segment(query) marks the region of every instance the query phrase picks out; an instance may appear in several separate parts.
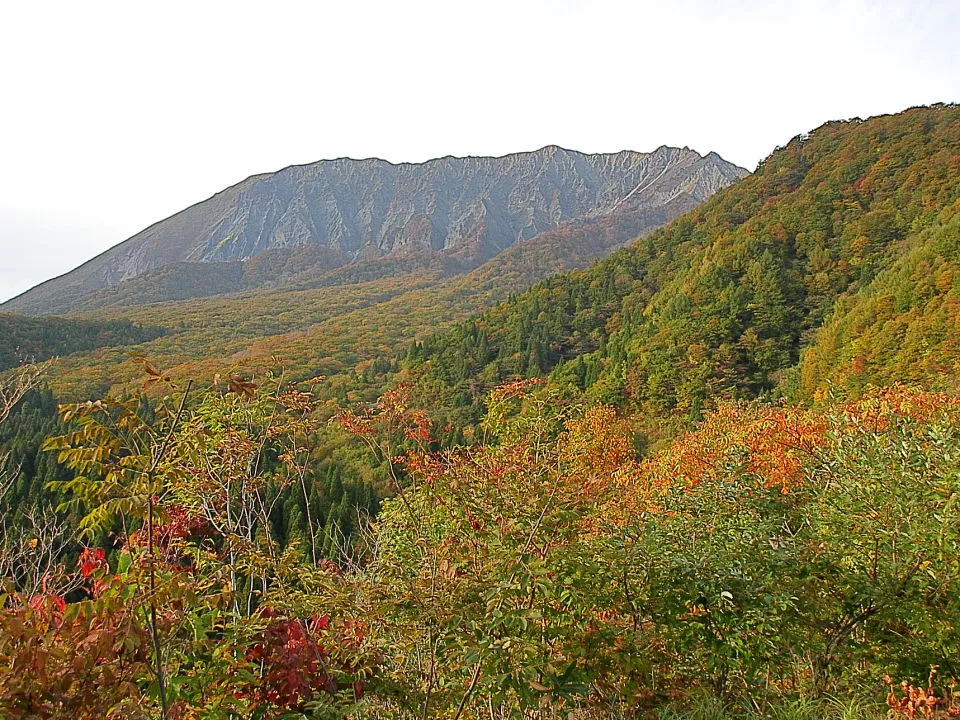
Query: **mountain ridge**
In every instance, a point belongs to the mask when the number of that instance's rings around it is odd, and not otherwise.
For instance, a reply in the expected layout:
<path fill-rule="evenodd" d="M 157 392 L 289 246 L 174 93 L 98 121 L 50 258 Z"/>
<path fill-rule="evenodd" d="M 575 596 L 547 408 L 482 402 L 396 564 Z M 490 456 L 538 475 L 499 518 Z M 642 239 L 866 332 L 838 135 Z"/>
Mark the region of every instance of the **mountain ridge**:
<path fill-rule="evenodd" d="M 662 205 L 686 194 L 697 203 L 747 173 L 713 153 L 703 156 L 688 148 L 661 147 L 650 153 L 587 154 L 550 144 L 536 151 L 495 157 L 437 158 L 421 163 L 393 163 L 377 158 L 324 160 L 249 177 L 152 225 L 66 274 L 53 278 L 0 305 L 3 310 L 31 314 L 61 314 L 74 311 L 80 298 L 173 263 L 207 263 L 247 261 L 266 251 L 312 246 L 323 251 L 316 264 L 324 272 L 343 265 L 382 258 L 440 254 L 457 259 L 467 271 L 517 243 L 574 219 L 599 216 L 627 205 L 641 210 Z M 168 298 L 194 297 L 185 286 Z M 217 287 L 219 279 L 205 283 Z"/>

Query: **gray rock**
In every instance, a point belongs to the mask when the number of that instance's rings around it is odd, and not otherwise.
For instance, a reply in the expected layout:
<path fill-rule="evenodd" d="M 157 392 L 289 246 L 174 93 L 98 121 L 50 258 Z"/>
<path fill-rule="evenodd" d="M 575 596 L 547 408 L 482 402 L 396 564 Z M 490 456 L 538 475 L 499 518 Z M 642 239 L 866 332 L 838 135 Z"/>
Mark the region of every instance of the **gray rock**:
<path fill-rule="evenodd" d="M 286 168 L 275 173 L 253 176 L 146 229 L 67 274 L 44 283 L 2 305 L 3 310 L 30 314 L 71 312 L 80 297 L 177 263 L 232 263 L 249 260 L 269 250 L 314 246 L 323 257 L 315 261 L 324 270 L 346 263 L 436 253 L 447 255 L 463 268 L 474 267 L 515 245 L 571 220 L 594 218 L 615 211 L 649 211 L 683 199 L 695 204 L 748 173 L 712 153 L 704 157 L 689 149 L 662 147 L 651 153 L 630 152 L 588 155 L 550 145 L 537 151 L 497 157 L 446 157 L 419 164 L 394 164 L 378 159 L 339 159 Z M 189 297 L 193 290 L 187 286 L 177 289 L 178 297 Z"/>

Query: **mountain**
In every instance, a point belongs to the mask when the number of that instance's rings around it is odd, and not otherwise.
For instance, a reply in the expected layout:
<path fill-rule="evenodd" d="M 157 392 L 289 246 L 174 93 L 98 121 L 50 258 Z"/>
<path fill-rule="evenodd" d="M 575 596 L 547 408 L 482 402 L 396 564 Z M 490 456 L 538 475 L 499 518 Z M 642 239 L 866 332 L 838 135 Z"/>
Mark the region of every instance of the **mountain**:
<path fill-rule="evenodd" d="M 550 146 L 537 151 L 498 157 L 441 158 L 420 164 L 394 164 L 381 160 L 328 160 L 252 177 L 141 232 L 67 274 L 43 283 L 0 306 L 5 311 L 27 314 L 61 314 L 100 307 L 177 300 L 284 285 L 333 284 L 357 274 L 369 279 L 405 273 L 409 267 L 434 266 L 444 277 L 464 272 L 517 244 L 568 222 L 617 213 L 642 215 L 652 228 L 697 205 L 717 190 L 748 174 L 713 153 L 702 156 L 692 150 L 664 147 L 650 153 L 629 152 L 589 155 Z"/>
<path fill-rule="evenodd" d="M 553 373 L 555 381 L 579 388 L 595 398 L 628 402 L 650 419 L 674 415 L 694 418 L 720 398 L 751 398 L 771 391 L 809 400 L 831 388 L 855 394 L 871 382 L 907 381 L 942 386 L 960 371 L 957 285 L 960 280 L 956 215 L 960 194 L 960 106 L 939 105 L 863 120 L 831 122 L 795 138 L 769 156 L 750 177 L 718 193 L 696 209 L 583 272 L 554 277 L 482 315 L 424 343 L 409 370 L 468 402 L 483 387 L 509 378 Z"/>
<path fill-rule="evenodd" d="M 142 353 L 180 378 L 203 378 L 225 370 L 259 374 L 271 368 L 274 356 L 282 358 L 299 377 L 353 372 L 372 361 L 405 353 L 411 341 L 426 336 L 492 306 L 554 274 L 585 268 L 650 229 L 651 222 L 661 226 L 675 209 L 670 205 L 647 214 L 620 210 L 595 218 L 566 223 L 506 250 L 468 273 L 446 278 L 436 263 L 442 256 L 411 264 L 411 258 L 382 258 L 376 265 L 401 264 L 409 269 L 406 275 L 375 278 L 377 268 L 369 264 L 351 264 L 306 285 L 140 305 L 123 302 L 119 292 L 127 283 L 100 291 L 85 299 L 118 293 L 114 301 L 75 319 L 99 323 L 126 322 L 163 329 L 162 336 L 133 348 L 119 345 L 60 357 L 51 380 L 60 397 L 84 398 L 138 387 L 141 371 L 129 361 L 130 352 Z M 148 275 L 128 282 L 145 282 Z"/>

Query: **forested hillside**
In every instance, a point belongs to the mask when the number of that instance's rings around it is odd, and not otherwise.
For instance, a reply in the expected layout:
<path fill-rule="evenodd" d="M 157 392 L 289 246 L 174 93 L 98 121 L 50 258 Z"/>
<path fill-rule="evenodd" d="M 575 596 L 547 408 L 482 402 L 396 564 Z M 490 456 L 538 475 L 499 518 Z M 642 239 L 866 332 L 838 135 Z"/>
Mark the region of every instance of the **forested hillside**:
<path fill-rule="evenodd" d="M 857 394 L 870 385 L 889 385 L 896 382 L 922 383 L 944 388 L 955 387 L 960 369 L 960 201 L 942 209 L 937 217 L 909 239 L 906 250 L 856 295 L 839 303 L 830 319 L 818 333 L 813 344 L 803 354 L 793 392 L 803 398 L 816 397 L 826 392 L 837 392 L 843 395 Z"/>
<path fill-rule="evenodd" d="M 806 374 L 827 380 L 813 365 L 816 357 L 837 365 L 857 335 L 876 333 L 892 312 L 901 313 L 900 324 L 930 322 L 914 334 L 930 332 L 923 350 L 902 348 L 900 358 L 849 359 L 854 374 L 866 372 L 859 387 L 869 380 L 941 378 L 939 371 L 956 369 L 937 349 L 949 352 L 956 332 L 950 312 L 956 254 L 954 217 L 960 187 L 960 108 L 950 106 L 913 109 L 897 115 L 827 124 L 772 153 L 753 174 L 685 216 L 581 273 L 555 277 L 445 335 L 437 336 L 416 349 L 416 372 L 441 381 L 453 394 L 513 377 L 537 376 L 555 370 L 558 381 L 572 383 L 595 397 L 623 401 L 654 415 L 679 411 L 693 418 L 718 399 L 752 397 L 781 388 L 808 398 L 815 389 L 809 379 L 795 387 L 788 370 L 797 364 L 803 347 L 820 344 L 808 357 Z M 865 318 L 871 298 L 883 292 L 890 299 L 899 293 L 884 317 Z M 908 329 L 886 327 L 886 343 L 900 344 Z M 932 373 L 904 371 L 907 364 L 924 356 Z M 831 367 L 834 374 L 848 374 L 851 367 Z M 817 332 L 829 317 L 831 329 Z M 886 373 L 882 366 L 899 362 Z"/>
<path fill-rule="evenodd" d="M 125 320 L 100 321 L 67 319 L 55 317 L 34 318 L 0 312 L 0 335 L 3 339 L 0 349 L 0 371 L 6 370 L 24 362 L 41 362 L 50 358 L 103 347 L 133 345 L 153 340 L 163 334 L 163 330 L 157 327 L 144 326 Z"/>

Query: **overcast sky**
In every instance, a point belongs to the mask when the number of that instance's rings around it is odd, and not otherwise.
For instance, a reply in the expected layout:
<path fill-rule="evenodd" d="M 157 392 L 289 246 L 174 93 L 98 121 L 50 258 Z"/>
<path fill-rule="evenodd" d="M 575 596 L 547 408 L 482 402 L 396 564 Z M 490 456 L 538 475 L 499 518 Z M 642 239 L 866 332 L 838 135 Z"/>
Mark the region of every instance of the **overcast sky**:
<path fill-rule="evenodd" d="M 828 0 L 614 1 L 547 0 L 288 2 L 97 2 L 3 2 L 0 21 L 0 301 L 72 268 L 151 224 L 255 173 L 327 158 L 376 156 L 392 161 L 420 161 L 444 155 L 500 155 L 555 144 L 587 152 L 650 151 L 665 143 L 718 154 L 752 170 L 774 147 L 829 120 L 894 112 L 919 104 L 960 101 L 960 1 Z"/>

